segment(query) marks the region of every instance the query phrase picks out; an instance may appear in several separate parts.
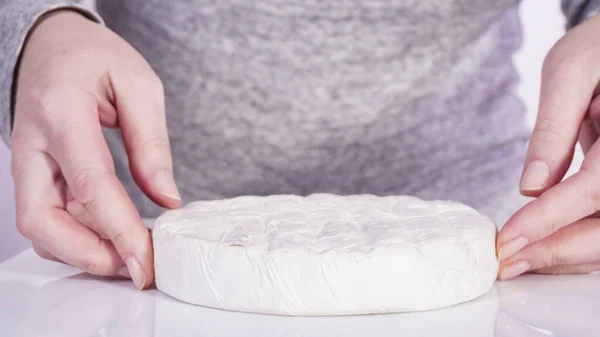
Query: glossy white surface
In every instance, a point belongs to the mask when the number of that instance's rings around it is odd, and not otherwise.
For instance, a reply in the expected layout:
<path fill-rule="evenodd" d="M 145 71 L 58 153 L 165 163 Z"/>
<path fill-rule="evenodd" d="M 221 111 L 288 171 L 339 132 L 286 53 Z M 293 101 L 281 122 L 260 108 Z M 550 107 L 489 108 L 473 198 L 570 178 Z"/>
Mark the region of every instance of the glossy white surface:
<path fill-rule="evenodd" d="M 53 336 L 137 337 L 206 336 L 218 337 L 263 336 L 357 336 L 397 337 L 458 336 L 488 337 L 497 336 L 541 337 L 546 336 L 572 336 L 583 337 L 600 335 L 600 275 L 570 276 L 527 276 L 511 281 L 497 283 L 491 293 L 474 301 L 446 309 L 419 313 L 340 317 L 285 317 L 236 313 L 198 307 L 179 302 L 155 290 L 140 292 L 129 281 L 104 279 L 81 274 L 73 268 L 38 258 L 31 249 L 0 264 L 0 336 L 40 337 Z"/>

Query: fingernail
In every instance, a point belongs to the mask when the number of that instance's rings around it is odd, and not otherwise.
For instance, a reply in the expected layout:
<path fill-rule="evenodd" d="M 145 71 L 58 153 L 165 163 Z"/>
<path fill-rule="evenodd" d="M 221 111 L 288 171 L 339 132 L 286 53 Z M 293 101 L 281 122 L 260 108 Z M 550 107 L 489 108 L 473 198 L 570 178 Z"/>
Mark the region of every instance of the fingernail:
<path fill-rule="evenodd" d="M 540 160 L 536 160 L 528 164 L 522 178 L 520 188 L 524 191 L 533 191 L 543 189 L 547 185 L 549 177 L 550 171 L 548 165 L 544 162 Z"/>
<path fill-rule="evenodd" d="M 142 289 L 144 288 L 146 281 L 146 276 L 141 266 L 137 260 L 133 257 L 128 257 L 125 261 L 130 275 L 133 281 L 137 288 Z"/>
<path fill-rule="evenodd" d="M 156 184 L 158 189 L 160 193 L 172 199 L 180 201 L 181 199 L 180 195 L 175 182 L 173 178 L 172 174 L 166 171 L 162 171 L 157 174 L 155 180 L 156 178 Z"/>
<path fill-rule="evenodd" d="M 499 251 L 498 256 L 499 260 L 501 261 L 511 257 L 517 253 L 526 246 L 529 242 L 528 238 L 523 237 L 519 237 L 510 241 L 502 246 Z"/>
<path fill-rule="evenodd" d="M 513 263 L 503 268 L 500 277 L 503 280 L 505 280 L 513 278 L 522 274 L 530 270 L 531 269 L 531 265 L 529 262 L 525 261 L 519 261 L 514 263 Z"/>
<path fill-rule="evenodd" d="M 126 265 L 122 267 L 117 271 L 118 275 L 123 276 L 123 277 L 131 279 L 131 275 L 130 274 L 127 266 Z"/>

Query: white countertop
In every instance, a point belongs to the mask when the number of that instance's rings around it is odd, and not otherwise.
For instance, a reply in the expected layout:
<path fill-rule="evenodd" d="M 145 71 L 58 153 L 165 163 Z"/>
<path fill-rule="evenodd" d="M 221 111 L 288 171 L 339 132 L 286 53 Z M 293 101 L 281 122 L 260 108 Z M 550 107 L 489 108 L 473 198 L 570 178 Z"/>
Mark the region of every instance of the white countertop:
<path fill-rule="evenodd" d="M 474 301 L 445 309 L 418 313 L 341 317 L 287 317 L 234 313 L 189 305 L 171 298 L 155 289 L 143 292 L 136 290 L 131 282 L 94 277 L 67 266 L 41 259 L 30 249 L 0 264 L 0 336 L 37 337 L 41 336 L 154 337 L 189 336 L 235 337 L 246 336 L 374 336 L 381 337 L 472 336 L 476 337 L 509 336 L 572 336 L 583 337 L 600 335 L 600 275 L 566 276 L 544 276 L 530 275 L 506 282 L 498 282 L 489 294 Z"/>

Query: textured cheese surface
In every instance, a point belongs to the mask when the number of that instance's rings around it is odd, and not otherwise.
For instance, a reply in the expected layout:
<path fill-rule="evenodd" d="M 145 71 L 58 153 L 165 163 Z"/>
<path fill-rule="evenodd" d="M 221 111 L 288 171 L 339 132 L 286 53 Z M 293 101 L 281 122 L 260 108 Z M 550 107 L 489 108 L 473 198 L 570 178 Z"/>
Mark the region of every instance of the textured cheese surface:
<path fill-rule="evenodd" d="M 418 311 L 444 307 L 470 300 L 488 292 L 496 278 L 498 264 L 495 249 L 496 226 L 487 218 L 468 206 L 446 201 L 425 201 L 409 196 L 380 197 L 369 195 L 340 196 L 329 194 L 314 194 L 306 197 L 288 195 L 248 196 L 216 201 L 194 202 L 181 209 L 167 211 L 157 219 L 153 231 L 156 283 L 158 289 L 182 301 L 205 306 L 230 310 L 287 315 L 339 315 Z"/>

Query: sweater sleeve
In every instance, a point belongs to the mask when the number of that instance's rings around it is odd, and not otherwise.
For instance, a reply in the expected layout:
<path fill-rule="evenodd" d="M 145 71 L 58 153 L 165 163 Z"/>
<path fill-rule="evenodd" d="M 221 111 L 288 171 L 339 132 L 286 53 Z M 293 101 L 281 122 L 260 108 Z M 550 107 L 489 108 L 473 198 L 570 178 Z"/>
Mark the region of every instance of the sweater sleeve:
<path fill-rule="evenodd" d="M 40 17 L 50 11 L 63 8 L 69 8 L 78 11 L 92 20 L 102 23 L 101 17 L 93 10 L 95 2 L 88 0 L 1 0 L 0 5 L 0 118 L 0 136 L 10 148 L 10 135 L 12 124 L 14 82 L 22 49 L 29 31 Z"/>
<path fill-rule="evenodd" d="M 563 12 L 566 17 L 566 28 L 570 29 L 587 20 L 597 14 L 600 10 L 600 0 L 561 0 L 561 8 Z"/>

